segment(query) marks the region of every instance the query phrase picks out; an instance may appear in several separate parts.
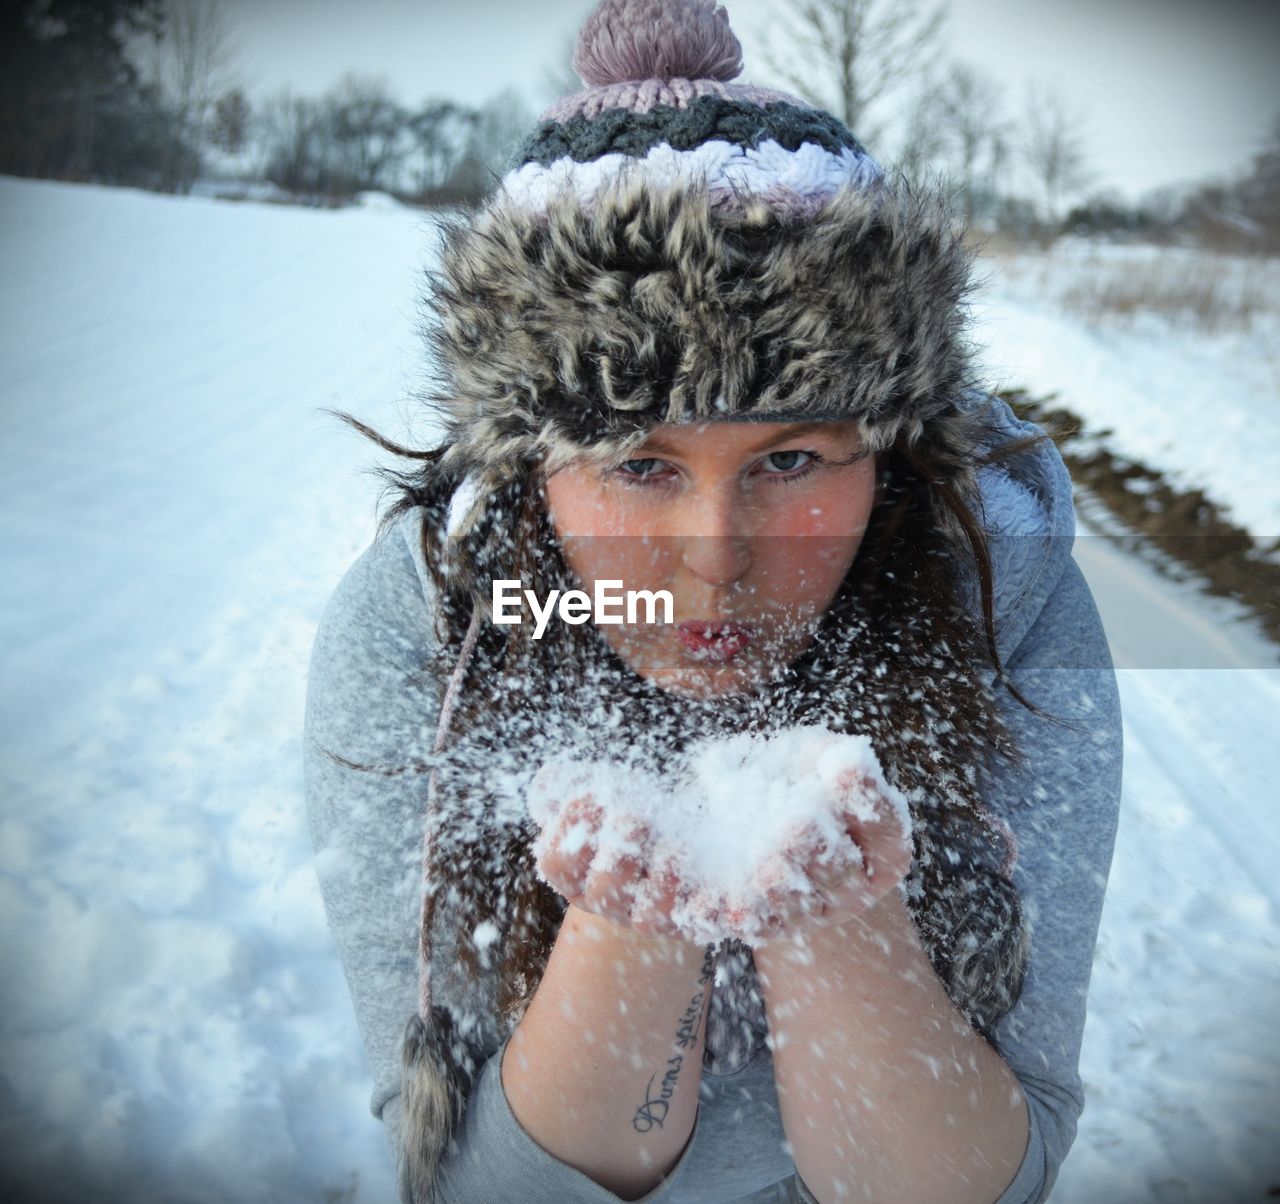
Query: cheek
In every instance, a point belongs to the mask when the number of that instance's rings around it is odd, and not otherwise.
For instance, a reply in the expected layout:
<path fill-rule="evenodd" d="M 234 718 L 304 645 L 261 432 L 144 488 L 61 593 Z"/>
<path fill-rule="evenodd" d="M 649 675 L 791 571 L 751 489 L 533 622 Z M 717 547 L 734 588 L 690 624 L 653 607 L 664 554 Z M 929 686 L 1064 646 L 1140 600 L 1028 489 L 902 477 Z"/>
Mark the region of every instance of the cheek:
<path fill-rule="evenodd" d="M 623 581 L 625 588 L 644 588 L 665 581 L 674 554 L 671 541 L 640 538 L 626 535 L 578 535 L 563 538 L 561 542 L 568 565 L 588 588 L 597 580 Z"/>
<path fill-rule="evenodd" d="M 823 597 L 835 591 L 856 554 L 875 502 L 875 474 L 860 471 L 855 477 L 835 478 L 813 488 L 795 491 L 798 496 L 784 499 L 769 525 L 769 562 L 782 581 L 790 579 L 805 596 Z"/>
<path fill-rule="evenodd" d="M 596 580 L 622 580 L 629 587 L 638 587 L 664 572 L 670 552 L 671 539 L 651 536 L 648 528 L 653 524 L 641 510 L 616 491 L 603 489 L 577 471 L 566 470 L 547 481 L 546 494 L 551 521 L 571 571 L 589 588 Z"/>
<path fill-rule="evenodd" d="M 875 501 L 876 477 L 874 471 L 861 464 L 854 473 L 830 474 L 821 483 L 809 488 L 797 488 L 795 499 L 789 498 L 785 493 L 772 528 L 779 535 L 818 537 L 834 539 L 859 539 L 866 526 Z M 787 490 L 789 486 L 779 485 L 778 490 Z"/>
<path fill-rule="evenodd" d="M 609 523 L 610 517 L 600 491 L 582 470 L 570 468 L 558 472 L 547 480 L 544 487 L 547 509 L 553 528 L 561 539 L 598 533 Z"/>

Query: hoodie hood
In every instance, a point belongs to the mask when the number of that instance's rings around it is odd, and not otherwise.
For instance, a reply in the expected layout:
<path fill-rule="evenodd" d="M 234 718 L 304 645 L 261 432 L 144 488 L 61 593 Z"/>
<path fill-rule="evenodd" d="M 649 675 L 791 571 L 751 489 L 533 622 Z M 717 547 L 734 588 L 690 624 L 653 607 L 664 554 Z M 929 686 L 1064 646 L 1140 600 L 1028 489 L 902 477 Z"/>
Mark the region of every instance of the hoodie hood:
<path fill-rule="evenodd" d="M 1002 662 L 1007 662 L 1039 617 L 1072 556 L 1076 523 L 1072 484 L 1066 464 L 1054 443 L 1045 442 L 1028 452 L 978 470 L 981 517 L 989 537 L 992 562 L 997 643 Z M 985 394 L 987 420 L 1000 435 L 986 444 L 990 448 L 1018 438 L 1045 433 L 1039 425 L 1020 419 L 1003 399 Z M 976 617 L 981 615 L 976 587 L 969 602 Z"/>

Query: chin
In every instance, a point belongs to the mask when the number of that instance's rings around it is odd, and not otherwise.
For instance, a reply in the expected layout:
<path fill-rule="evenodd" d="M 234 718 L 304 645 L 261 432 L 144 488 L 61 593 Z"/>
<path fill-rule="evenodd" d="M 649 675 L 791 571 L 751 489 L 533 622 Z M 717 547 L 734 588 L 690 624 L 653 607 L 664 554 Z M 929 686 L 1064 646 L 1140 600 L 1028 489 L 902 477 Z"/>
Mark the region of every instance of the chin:
<path fill-rule="evenodd" d="M 633 656 L 620 652 L 620 656 L 635 673 L 667 692 L 682 697 L 698 700 L 749 694 L 782 675 L 786 668 L 772 670 L 753 657 L 727 663 L 691 660 L 672 663 L 664 658 L 658 662 L 650 658 Z"/>

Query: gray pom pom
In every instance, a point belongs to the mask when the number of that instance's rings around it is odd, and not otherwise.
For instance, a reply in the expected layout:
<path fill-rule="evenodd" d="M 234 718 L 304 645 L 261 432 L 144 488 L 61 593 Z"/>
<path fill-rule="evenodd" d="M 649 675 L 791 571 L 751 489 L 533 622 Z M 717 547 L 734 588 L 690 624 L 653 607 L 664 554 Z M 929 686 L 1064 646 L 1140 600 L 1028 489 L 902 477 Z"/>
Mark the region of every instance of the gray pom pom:
<path fill-rule="evenodd" d="M 587 19 L 579 35 L 573 61 L 575 71 L 587 86 L 600 86 L 631 81 L 674 78 L 732 80 L 742 71 L 741 46 L 729 26 L 727 13 L 712 0 L 602 0 Z"/>

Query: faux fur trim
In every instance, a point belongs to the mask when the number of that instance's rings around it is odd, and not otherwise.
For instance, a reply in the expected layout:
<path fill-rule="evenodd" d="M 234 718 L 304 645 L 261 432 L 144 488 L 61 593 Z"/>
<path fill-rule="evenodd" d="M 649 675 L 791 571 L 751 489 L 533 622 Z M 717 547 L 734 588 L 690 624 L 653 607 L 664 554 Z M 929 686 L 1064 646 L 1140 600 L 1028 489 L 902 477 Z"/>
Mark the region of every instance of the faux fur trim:
<path fill-rule="evenodd" d="M 781 215 L 759 200 L 743 196 L 741 212 L 718 212 L 705 180 L 658 188 L 632 160 L 586 209 L 570 185 L 557 190 L 540 213 L 498 199 L 474 217 L 443 220 L 440 269 L 429 277 L 425 329 L 441 376 L 432 397 L 447 447 L 438 467 L 456 480 L 472 473 L 475 503 L 454 525 L 455 538 L 465 539 L 503 485 L 526 480 L 538 460 L 551 472 L 581 456 L 601 465 L 625 458 L 655 424 L 736 419 L 795 421 L 819 417 L 856 419 L 869 451 L 924 439 L 972 493 L 976 485 L 967 459 L 981 437 L 974 410 L 961 402 L 977 385 L 965 328 L 972 261 L 944 194 L 896 182 L 868 189 L 846 184 L 808 221 Z"/>

